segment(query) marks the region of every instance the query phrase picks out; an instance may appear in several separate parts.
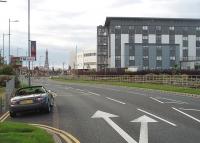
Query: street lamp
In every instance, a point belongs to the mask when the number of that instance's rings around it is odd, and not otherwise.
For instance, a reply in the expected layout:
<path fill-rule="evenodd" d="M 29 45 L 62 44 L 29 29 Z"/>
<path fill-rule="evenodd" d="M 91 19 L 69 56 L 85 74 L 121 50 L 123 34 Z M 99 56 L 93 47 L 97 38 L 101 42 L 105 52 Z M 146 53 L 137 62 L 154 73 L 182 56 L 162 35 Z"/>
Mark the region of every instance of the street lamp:
<path fill-rule="evenodd" d="M 13 22 L 20 22 L 17 20 L 13 20 L 13 21 L 9 19 L 9 34 L 8 32 L 9 36 L 9 56 L 8 57 L 9 59 L 8 60 L 10 65 L 11 60 L 10 57 L 11 59 L 10 52 L 10 23 Z"/>
<path fill-rule="evenodd" d="M 28 55 L 30 58 L 31 46 L 30 33 L 30 15 L 31 17 L 30 12 L 30 7 L 31 9 L 30 4 L 31 6 L 30 1 L 31 0 L 28 0 Z M 29 72 L 28 75 L 29 73 L 28 78 L 28 85 L 31 86 L 31 82 L 30 71 L 30 61 L 28 61 L 28 68 Z"/>
<path fill-rule="evenodd" d="M 8 36 L 10 34 L 4 34 L 3 32 L 3 61 L 5 61 L 5 55 L 4 44 L 5 36 Z"/>

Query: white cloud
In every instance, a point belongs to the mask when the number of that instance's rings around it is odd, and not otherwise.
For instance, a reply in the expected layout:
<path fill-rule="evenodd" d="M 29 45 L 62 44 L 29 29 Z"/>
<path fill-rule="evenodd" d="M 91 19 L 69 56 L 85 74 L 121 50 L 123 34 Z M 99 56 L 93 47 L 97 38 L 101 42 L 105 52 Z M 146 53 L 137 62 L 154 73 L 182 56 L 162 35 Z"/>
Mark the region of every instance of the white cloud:
<path fill-rule="evenodd" d="M 63 0 L 31 0 L 31 38 L 37 41 L 38 53 L 38 57 L 45 54 L 45 49 L 49 49 L 50 61 L 57 65 L 62 65 L 63 60 L 69 63 L 69 59 L 70 51 L 75 51 L 75 45 L 78 45 L 79 49 L 91 48 L 96 49 L 96 26 L 103 25 L 107 16 L 143 17 L 178 17 L 197 18 L 200 16 L 200 12 L 199 8 L 200 2 L 199 0 L 132 0 Z M 8 19 L 10 18 L 14 20 L 17 19 L 21 21 L 18 23 L 11 23 L 11 30 L 12 34 L 11 38 L 12 42 L 12 53 L 16 54 L 16 47 L 24 48 L 22 54 L 25 54 L 27 50 L 27 0 L 8 0 L 8 3 L 0 3 L 0 17 L 1 21 L 0 26 L 0 37 L 3 32 L 8 33 Z M 6 38 L 6 43 L 8 42 Z"/>

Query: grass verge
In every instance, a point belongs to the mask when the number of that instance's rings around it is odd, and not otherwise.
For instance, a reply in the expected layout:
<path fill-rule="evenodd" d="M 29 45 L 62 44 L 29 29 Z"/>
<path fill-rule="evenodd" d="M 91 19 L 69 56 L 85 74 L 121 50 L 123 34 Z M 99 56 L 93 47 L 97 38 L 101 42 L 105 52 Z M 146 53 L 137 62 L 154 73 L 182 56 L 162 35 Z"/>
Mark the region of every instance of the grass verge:
<path fill-rule="evenodd" d="M 5 88 L 4 87 L 0 87 L 0 97 L 4 95 L 5 92 Z"/>
<path fill-rule="evenodd" d="M 199 95 L 200 93 L 200 89 L 189 88 L 185 87 L 181 87 L 169 85 L 160 84 L 144 83 L 135 83 L 119 82 L 103 81 L 92 81 L 76 80 L 68 80 L 60 78 L 52 78 L 52 80 L 64 82 L 82 83 L 95 84 L 103 84 L 119 86 L 123 86 L 137 88 L 149 89 L 165 91 L 176 92 L 181 93 L 194 94 Z"/>
<path fill-rule="evenodd" d="M 39 128 L 34 127 L 26 124 L 11 122 L 2 122 L 4 123 L 0 123 L 0 143 L 54 143 L 53 137 L 45 131 Z"/>

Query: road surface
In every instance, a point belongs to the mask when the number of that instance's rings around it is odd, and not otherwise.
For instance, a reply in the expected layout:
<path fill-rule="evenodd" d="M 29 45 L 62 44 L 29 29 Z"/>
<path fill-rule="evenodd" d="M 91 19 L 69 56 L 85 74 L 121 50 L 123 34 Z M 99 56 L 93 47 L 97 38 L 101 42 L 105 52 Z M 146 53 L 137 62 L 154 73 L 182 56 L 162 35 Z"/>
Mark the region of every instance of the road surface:
<path fill-rule="evenodd" d="M 55 102 L 56 102 L 53 112 L 51 114 L 35 113 L 27 113 L 13 119 L 9 118 L 7 120 L 24 122 L 29 123 L 38 123 L 47 125 L 67 131 L 75 137 L 82 143 L 195 143 L 200 142 L 200 98 L 197 98 L 167 93 L 163 93 L 156 91 L 151 91 L 104 85 L 64 83 L 44 79 L 34 80 L 34 85 L 44 85 L 46 88 L 56 92 Z"/>

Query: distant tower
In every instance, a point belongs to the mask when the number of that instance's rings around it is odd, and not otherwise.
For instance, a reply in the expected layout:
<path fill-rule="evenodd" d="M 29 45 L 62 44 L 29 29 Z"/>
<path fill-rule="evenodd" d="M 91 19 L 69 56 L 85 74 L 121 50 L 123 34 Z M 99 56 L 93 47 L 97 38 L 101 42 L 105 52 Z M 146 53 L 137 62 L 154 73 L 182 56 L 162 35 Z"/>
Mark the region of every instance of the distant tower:
<path fill-rule="evenodd" d="M 48 50 L 46 50 L 45 61 L 44 69 L 45 68 L 47 70 L 49 70 L 49 66 L 48 55 Z"/>

